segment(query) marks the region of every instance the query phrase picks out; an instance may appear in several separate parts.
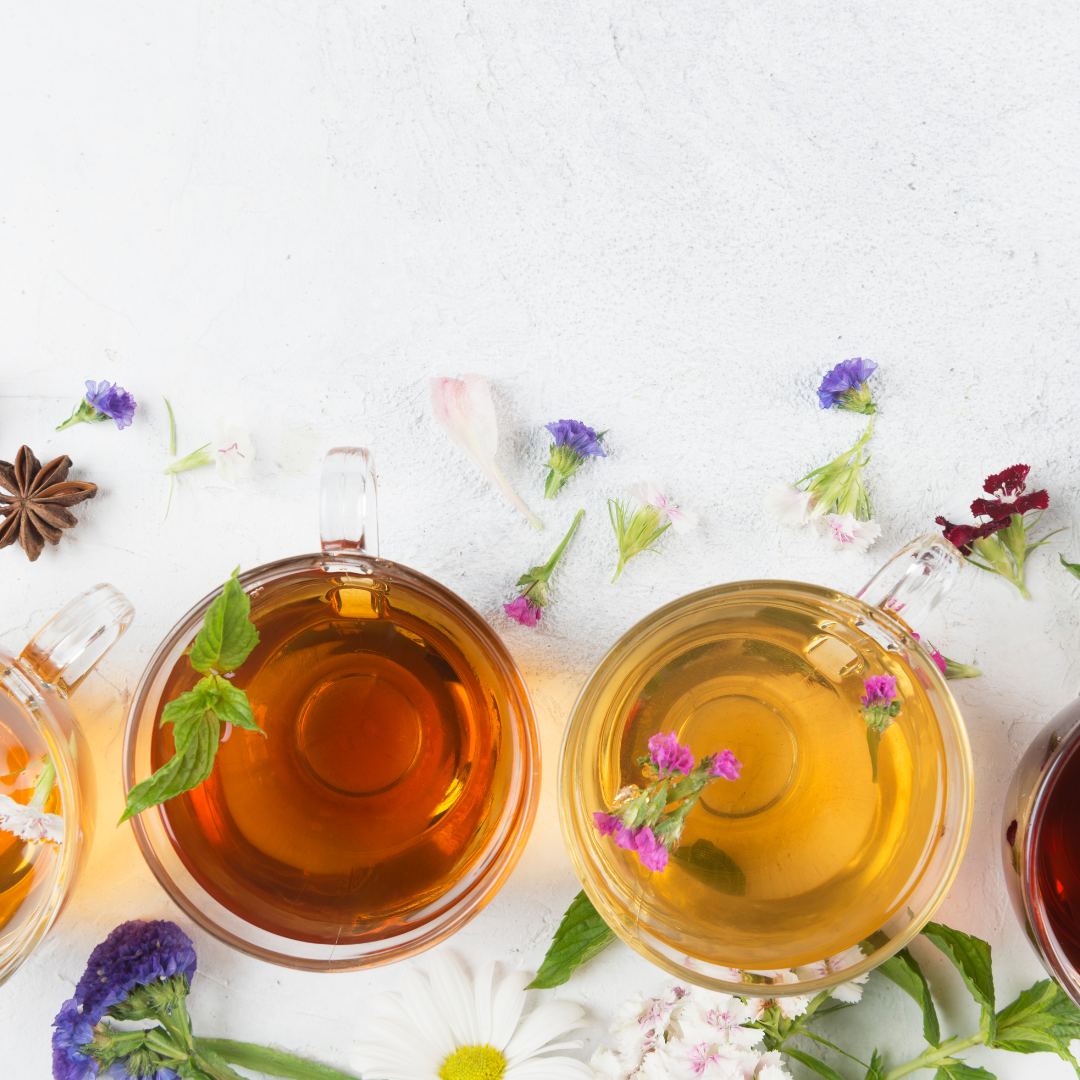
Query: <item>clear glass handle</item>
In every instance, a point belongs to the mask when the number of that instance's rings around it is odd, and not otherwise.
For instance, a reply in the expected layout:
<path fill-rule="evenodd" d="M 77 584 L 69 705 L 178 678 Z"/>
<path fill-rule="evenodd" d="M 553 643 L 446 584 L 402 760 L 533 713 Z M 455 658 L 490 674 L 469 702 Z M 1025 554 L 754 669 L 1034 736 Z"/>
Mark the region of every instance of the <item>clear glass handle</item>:
<path fill-rule="evenodd" d="M 320 526 L 321 546 L 323 551 L 351 550 L 377 557 L 379 548 L 376 502 L 376 486 L 372 455 L 366 449 L 354 447 L 337 447 L 329 451 L 324 459 L 320 490 Z"/>
<path fill-rule="evenodd" d="M 65 695 L 70 695 L 104 655 L 128 628 L 134 616 L 134 608 L 126 597 L 112 585 L 101 583 L 88 590 L 62 608 L 30 641 L 20 655 L 20 666 L 46 686 Z"/>
<path fill-rule="evenodd" d="M 899 617 L 909 629 L 915 630 L 952 587 L 963 564 L 963 555 L 940 534 L 926 534 L 904 547 L 883 566 L 856 596 L 863 601 Z"/>

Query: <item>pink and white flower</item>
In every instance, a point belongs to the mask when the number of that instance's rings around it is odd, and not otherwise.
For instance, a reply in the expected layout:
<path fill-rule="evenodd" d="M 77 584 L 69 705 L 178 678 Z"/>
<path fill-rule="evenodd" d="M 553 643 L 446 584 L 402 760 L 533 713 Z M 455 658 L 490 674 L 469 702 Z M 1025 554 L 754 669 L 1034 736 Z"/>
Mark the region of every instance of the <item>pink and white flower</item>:
<path fill-rule="evenodd" d="M 800 527 L 816 521 L 820 515 L 815 510 L 817 500 L 814 494 L 783 483 L 779 483 L 770 490 L 765 499 L 765 509 L 778 523 L 792 527 Z"/>
<path fill-rule="evenodd" d="M 631 494 L 643 504 L 652 506 L 661 512 L 661 517 L 666 517 L 676 533 L 684 533 L 698 526 L 699 520 L 695 513 L 682 509 L 680 505 L 669 500 L 664 493 L 659 480 L 651 478 L 631 485 Z"/>
<path fill-rule="evenodd" d="M 60 815 L 44 812 L 33 805 L 24 805 L 17 802 L 9 796 L 0 794 L 0 831 L 12 833 L 28 843 L 47 842 L 61 845 L 64 840 L 64 820 Z"/>
<path fill-rule="evenodd" d="M 798 995 L 780 996 L 779 994 L 771 998 L 753 998 L 749 1003 L 753 1020 L 759 1020 L 770 1007 L 778 1006 L 783 1017 L 791 1019 L 804 1014 L 811 1003 L 812 997 L 808 995 Z M 774 986 L 785 986 L 800 983 L 800 978 L 791 970 L 771 970 L 755 972 L 771 979 Z"/>
<path fill-rule="evenodd" d="M 527 507 L 500 472 L 494 461 L 498 445 L 498 430 L 494 406 L 486 379 L 482 376 L 473 374 L 457 379 L 442 377 L 430 379 L 430 398 L 435 418 L 453 442 L 536 528 L 543 528 L 542 523 Z"/>
<path fill-rule="evenodd" d="M 853 946 L 840 953 L 812 964 L 794 969 L 802 980 L 823 978 L 855 966 L 866 958 L 859 946 Z M 833 988 L 832 996 L 841 1002 L 854 1003 L 860 1001 L 863 991 L 861 986 L 869 980 L 869 972 Z"/>
<path fill-rule="evenodd" d="M 831 514 L 824 518 L 826 534 L 832 548 L 836 550 L 848 550 L 863 554 L 868 548 L 881 534 L 881 527 L 875 521 L 860 521 L 852 514 Z"/>

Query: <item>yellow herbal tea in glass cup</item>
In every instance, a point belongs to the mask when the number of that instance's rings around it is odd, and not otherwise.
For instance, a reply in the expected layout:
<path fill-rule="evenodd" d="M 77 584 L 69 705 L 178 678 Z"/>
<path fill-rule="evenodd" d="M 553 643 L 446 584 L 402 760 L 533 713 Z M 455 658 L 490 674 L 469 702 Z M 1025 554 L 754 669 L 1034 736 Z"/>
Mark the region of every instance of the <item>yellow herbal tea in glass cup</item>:
<path fill-rule="evenodd" d="M 260 641 L 236 672 L 232 684 L 244 689 L 263 733 L 225 729 L 210 777 L 198 787 L 131 819 L 149 866 L 175 901 L 208 932 L 248 954 L 291 967 L 337 971 L 390 962 L 430 947 L 462 926 L 493 896 L 515 865 L 531 828 L 539 785 L 539 751 L 533 710 L 520 675 L 500 639 L 470 606 L 431 578 L 378 557 L 374 475 L 367 451 L 343 447 L 327 455 L 321 485 L 322 551 L 261 566 L 239 576 Z M 125 783 L 128 791 L 173 757 L 172 730 L 160 724 L 163 707 L 199 680 L 185 656 L 218 589 L 184 616 L 154 656 L 131 703 L 125 747 Z"/>
<path fill-rule="evenodd" d="M 927 536 L 901 551 L 856 598 L 818 586 L 782 581 L 739 582 L 696 592 L 659 610 L 630 630 L 601 661 L 575 705 L 563 742 L 559 779 L 561 824 L 575 868 L 590 899 L 615 932 L 641 954 L 687 981 L 730 993 L 773 996 L 782 982 L 786 993 L 812 994 L 862 975 L 904 946 L 927 922 L 953 880 L 967 842 L 972 804 L 972 766 L 964 725 L 943 676 L 911 631 L 949 587 L 962 562 L 959 553 L 940 536 Z M 671 731 L 700 758 L 729 748 L 743 765 L 739 781 L 716 779 L 703 792 L 663 873 L 649 872 L 632 852 L 620 849 L 594 827 L 593 812 L 611 812 L 647 781 L 640 763 L 651 735 Z M 880 740 L 876 783 L 860 703 L 866 677 L 894 675 L 903 708 Z M 788 985 L 793 969 L 801 985 Z"/>
<path fill-rule="evenodd" d="M 100 583 L 68 604 L 40 630 L 16 659 L 0 651 L 0 985 L 24 962 L 60 914 L 90 850 L 96 807 L 96 792 L 92 762 L 84 736 L 66 700 L 127 628 L 135 613 L 126 598 L 110 585 Z"/>

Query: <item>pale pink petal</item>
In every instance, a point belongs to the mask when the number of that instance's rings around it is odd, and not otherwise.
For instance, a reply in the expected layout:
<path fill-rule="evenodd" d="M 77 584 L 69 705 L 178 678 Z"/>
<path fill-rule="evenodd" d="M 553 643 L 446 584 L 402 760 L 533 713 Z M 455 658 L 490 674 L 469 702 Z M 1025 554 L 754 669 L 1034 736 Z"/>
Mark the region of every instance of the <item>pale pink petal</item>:
<path fill-rule="evenodd" d="M 477 466 L 488 478 L 536 528 L 543 528 L 542 523 L 528 508 L 504 478 L 494 462 L 498 444 L 498 431 L 494 407 L 486 379 L 478 375 L 466 375 L 459 379 L 442 377 L 430 379 L 430 398 L 435 418 L 450 438 Z"/>

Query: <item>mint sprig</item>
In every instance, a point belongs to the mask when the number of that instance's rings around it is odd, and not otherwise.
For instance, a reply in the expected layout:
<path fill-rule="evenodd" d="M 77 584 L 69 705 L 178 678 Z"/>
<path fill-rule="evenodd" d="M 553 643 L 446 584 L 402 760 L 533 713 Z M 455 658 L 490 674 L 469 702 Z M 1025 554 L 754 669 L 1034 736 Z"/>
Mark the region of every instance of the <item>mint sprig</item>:
<path fill-rule="evenodd" d="M 238 567 L 207 611 L 189 654 L 189 660 L 196 671 L 207 673 L 194 687 L 166 704 L 160 722 L 173 724 L 174 756 L 152 775 L 134 786 L 128 794 L 126 807 L 119 823 L 143 811 L 197 787 L 210 776 L 220 741 L 221 725 L 226 723 L 265 735 L 255 720 L 247 693 L 222 677 L 241 666 L 259 641 L 259 634 L 250 618 L 250 600 L 238 583 Z"/>
<path fill-rule="evenodd" d="M 579 966 L 608 947 L 617 937 L 596 910 L 584 891 L 577 894 L 561 921 L 546 955 L 536 976 L 527 988 L 551 988 L 565 983 Z"/>

